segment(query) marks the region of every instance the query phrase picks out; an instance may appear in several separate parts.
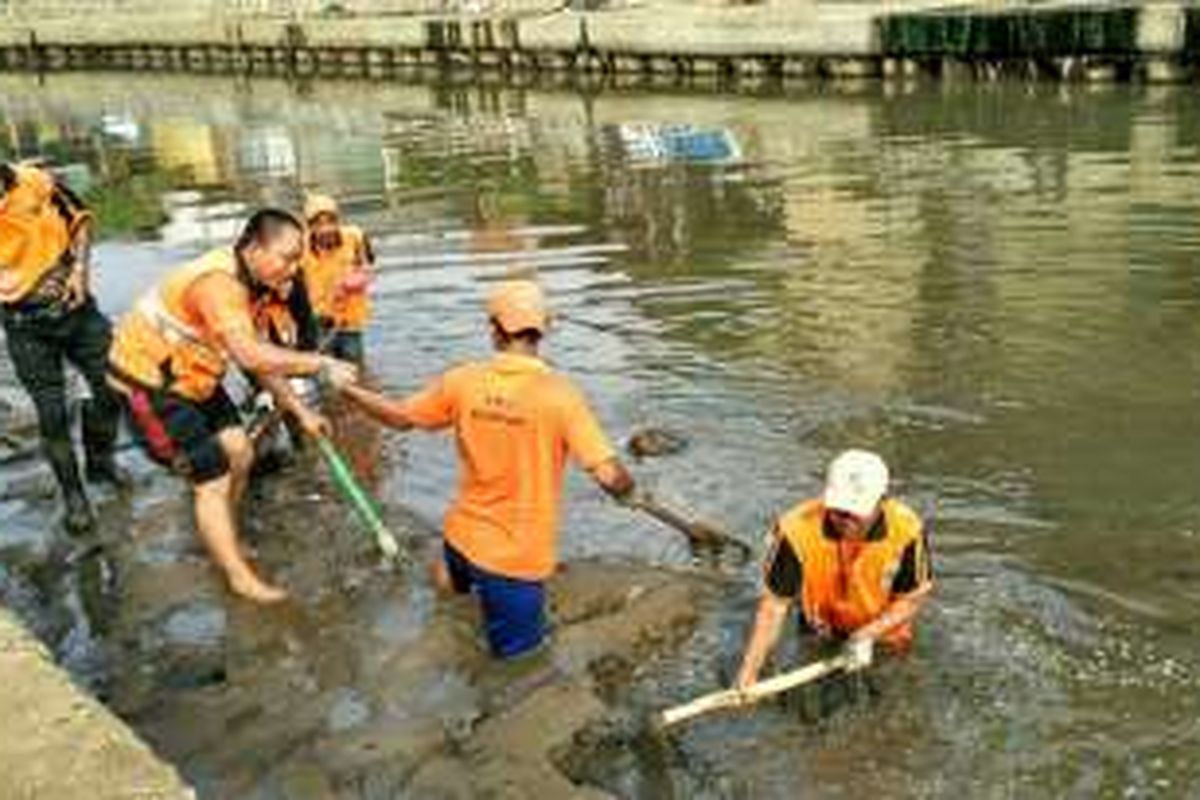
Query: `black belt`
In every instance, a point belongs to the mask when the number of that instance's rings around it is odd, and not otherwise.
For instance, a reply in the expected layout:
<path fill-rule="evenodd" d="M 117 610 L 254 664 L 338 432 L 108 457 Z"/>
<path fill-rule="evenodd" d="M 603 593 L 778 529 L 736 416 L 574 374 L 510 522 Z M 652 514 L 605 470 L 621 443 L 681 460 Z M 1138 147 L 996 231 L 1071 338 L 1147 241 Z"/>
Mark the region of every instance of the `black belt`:
<path fill-rule="evenodd" d="M 6 323 L 21 325 L 59 322 L 75 311 L 86 307 L 91 301 L 90 296 L 83 305 L 74 308 L 69 306 L 65 299 L 25 301 L 2 305 L 3 316 Z"/>

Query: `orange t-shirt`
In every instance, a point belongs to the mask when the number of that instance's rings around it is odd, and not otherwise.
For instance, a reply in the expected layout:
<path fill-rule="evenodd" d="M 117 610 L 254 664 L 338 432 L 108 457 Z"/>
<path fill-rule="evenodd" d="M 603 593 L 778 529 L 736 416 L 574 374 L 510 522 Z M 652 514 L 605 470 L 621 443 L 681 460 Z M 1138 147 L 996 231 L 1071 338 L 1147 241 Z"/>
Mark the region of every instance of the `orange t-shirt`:
<path fill-rule="evenodd" d="M 559 509 L 565 463 L 568 455 L 588 471 L 615 457 L 614 450 L 580 391 L 564 376 L 555 373 L 539 358 L 501 353 L 491 361 L 466 365 L 452 370 L 403 403 L 405 414 L 415 426 L 432 429 L 454 426 L 460 462 L 459 494 L 444 520 L 446 541 L 480 568 L 505 576 L 531 580 L 544 579 L 554 572 Z"/>

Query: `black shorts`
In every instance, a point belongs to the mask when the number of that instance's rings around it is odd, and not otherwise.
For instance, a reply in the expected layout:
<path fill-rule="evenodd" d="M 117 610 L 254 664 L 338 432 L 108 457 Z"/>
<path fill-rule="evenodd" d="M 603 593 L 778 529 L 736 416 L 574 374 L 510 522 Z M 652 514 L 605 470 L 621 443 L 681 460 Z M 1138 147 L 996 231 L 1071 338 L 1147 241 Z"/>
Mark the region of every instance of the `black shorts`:
<path fill-rule="evenodd" d="M 167 392 L 136 388 L 123 395 L 123 402 L 137 441 L 151 459 L 171 469 L 194 483 L 202 483 L 225 476 L 229 468 L 228 458 L 217 437 L 222 430 L 242 426 L 241 415 L 223 387 L 218 387 L 211 397 L 201 402 L 192 401 Z"/>

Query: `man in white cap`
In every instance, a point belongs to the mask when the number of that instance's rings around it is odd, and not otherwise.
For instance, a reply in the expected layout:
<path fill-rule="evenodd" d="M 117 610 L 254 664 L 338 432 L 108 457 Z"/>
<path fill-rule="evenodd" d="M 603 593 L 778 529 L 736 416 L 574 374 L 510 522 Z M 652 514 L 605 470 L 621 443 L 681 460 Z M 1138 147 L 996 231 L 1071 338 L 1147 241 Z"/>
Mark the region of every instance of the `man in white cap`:
<path fill-rule="evenodd" d="M 776 644 L 787 612 L 794 603 L 799 605 L 805 625 L 818 635 L 845 640 L 857 668 L 870 665 L 876 640 L 896 650 L 906 650 L 913 638 L 912 622 L 933 582 L 926 540 L 919 517 L 903 503 L 887 496 L 889 477 L 887 466 L 877 454 L 862 450 L 847 450 L 835 458 L 828 470 L 823 497 L 805 501 L 779 518 L 771 535 L 772 545 L 764 566 L 764 589 L 735 686 L 744 689 L 756 682 L 764 662 Z"/>

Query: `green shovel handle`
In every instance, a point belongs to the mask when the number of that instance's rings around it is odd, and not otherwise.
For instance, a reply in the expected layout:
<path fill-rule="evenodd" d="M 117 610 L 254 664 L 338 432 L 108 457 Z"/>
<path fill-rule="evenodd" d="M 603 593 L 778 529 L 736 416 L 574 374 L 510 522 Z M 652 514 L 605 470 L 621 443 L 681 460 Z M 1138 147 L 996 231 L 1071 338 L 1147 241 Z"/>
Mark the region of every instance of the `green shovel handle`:
<path fill-rule="evenodd" d="M 400 553 L 397 541 L 388 529 L 380 516 L 372 499 L 358 481 L 350 467 L 326 436 L 318 436 L 316 440 L 336 485 L 346 499 L 353 505 L 363 522 L 374 537 L 381 551 L 389 558 L 394 558 Z"/>

